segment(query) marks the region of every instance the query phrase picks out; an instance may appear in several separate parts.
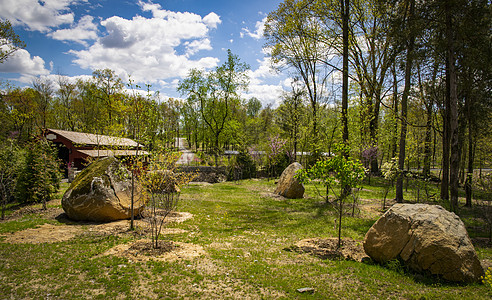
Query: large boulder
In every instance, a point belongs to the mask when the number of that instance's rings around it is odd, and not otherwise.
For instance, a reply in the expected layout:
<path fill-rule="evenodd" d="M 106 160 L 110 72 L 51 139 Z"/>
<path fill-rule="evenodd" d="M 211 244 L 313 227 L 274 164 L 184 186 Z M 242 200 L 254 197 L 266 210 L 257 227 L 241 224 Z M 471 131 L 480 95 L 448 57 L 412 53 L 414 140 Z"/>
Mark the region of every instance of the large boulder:
<path fill-rule="evenodd" d="M 294 176 L 297 171 L 303 168 L 301 164 L 294 162 L 287 167 L 282 173 L 274 193 L 282 196 L 288 198 L 294 199 L 299 198 L 303 198 L 304 192 L 305 190 L 303 184 L 298 181 Z"/>
<path fill-rule="evenodd" d="M 400 260 L 414 271 L 438 275 L 447 280 L 457 282 L 478 282 L 483 274 L 483 270 L 474 248 L 467 233 L 465 226 L 458 216 L 437 205 L 415 204 L 395 204 L 370 228 L 365 237 L 363 245 L 366 253 L 374 260 L 378 262 L 384 262 L 395 259 Z"/>
<path fill-rule="evenodd" d="M 114 157 L 108 157 L 98 160 L 92 163 L 79 174 L 77 176 L 62 198 L 62 206 L 68 217 L 74 220 L 80 220 L 104 222 L 117 220 L 128 219 L 131 217 L 131 176 L 129 171 Z M 145 200 L 141 193 L 142 189 L 138 184 L 135 184 L 134 193 L 134 215 L 138 215 L 145 207 Z"/>

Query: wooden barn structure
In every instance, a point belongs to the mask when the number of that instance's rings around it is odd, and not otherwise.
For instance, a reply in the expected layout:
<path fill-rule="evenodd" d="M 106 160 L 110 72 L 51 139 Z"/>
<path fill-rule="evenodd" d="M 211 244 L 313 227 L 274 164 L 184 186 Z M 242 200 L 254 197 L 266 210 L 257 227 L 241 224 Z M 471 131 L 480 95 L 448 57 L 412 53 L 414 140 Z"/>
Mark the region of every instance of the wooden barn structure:
<path fill-rule="evenodd" d="M 111 156 L 124 157 L 139 155 L 148 155 L 148 152 L 144 151 L 142 145 L 130 139 L 111 136 L 94 134 L 52 129 L 47 129 L 46 134 L 46 138 L 56 146 L 58 150 L 58 157 L 63 160 L 68 171 L 68 165 L 76 170 L 80 170 L 84 168 L 84 163 L 90 157 L 94 158 Z"/>

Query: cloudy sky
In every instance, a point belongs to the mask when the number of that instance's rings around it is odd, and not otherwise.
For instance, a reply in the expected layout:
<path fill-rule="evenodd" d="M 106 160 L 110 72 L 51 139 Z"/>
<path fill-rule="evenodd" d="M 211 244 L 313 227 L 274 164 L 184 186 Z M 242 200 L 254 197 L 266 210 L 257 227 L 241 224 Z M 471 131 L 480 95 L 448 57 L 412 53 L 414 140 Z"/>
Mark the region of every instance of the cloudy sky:
<path fill-rule="evenodd" d="M 269 12 L 276 9 L 281 0 L 171 0 L 153 1 L 101 0 L 0 0 L 0 18 L 10 20 L 16 32 L 26 44 L 26 48 L 18 51 L 0 66 L 0 80 L 9 80 L 12 84 L 20 86 L 29 85 L 35 76 L 54 76 L 58 74 L 74 77 L 91 75 L 93 70 L 109 68 L 126 80 L 128 74 L 136 81 L 142 84 L 148 83 L 166 97 L 179 97 L 176 88 L 178 82 L 186 76 L 190 68 L 210 69 L 223 63 L 228 48 L 250 66 L 250 88 L 243 98 L 256 97 L 265 104 L 277 102 L 282 89 L 288 87 L 286 76 L 273 73 L 269 67 L 270 63 L 262 48 L 265 42 L 262 37 L 264 20 Z"/>

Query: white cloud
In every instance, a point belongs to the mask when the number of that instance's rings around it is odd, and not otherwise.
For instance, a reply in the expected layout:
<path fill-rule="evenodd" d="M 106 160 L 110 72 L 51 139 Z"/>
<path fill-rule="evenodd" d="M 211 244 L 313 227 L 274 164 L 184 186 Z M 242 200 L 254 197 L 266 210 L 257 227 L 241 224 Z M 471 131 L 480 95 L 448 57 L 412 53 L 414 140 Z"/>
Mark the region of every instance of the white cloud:
<path fill-rule="evenodd" d="M 73 50 L 69 51 L 77 58 L 73 61 L 84 69 L 99 69 L 110 68 L 123 78 L 125 74 L 130 74 L 138 82 L 145 82 L 154 84 L 166 79 L 186 76 L 190 68 L 200 68 L 207 69 L 215 67 L 219 59 L 212 57 L 205 57 L 193 60 L 189 58 L 200 50 L 212 50 L 211 42 L 208 37 L 209 30 L 220 23 L 220 18 L 215 14 L 209 14 L 204 18 L 192 13 L 173 12 L 161 9 L 160 5 L 149 2 L 138 2 L 143 11 L 151 11 L 153 18 L 148 18 L 137 15 L 131 19 L 127 19 L 116 16 L 103 20 L 100 24 L 106 29 L 104 35 L 97 40 L 92 46 L 80 51 Z M 179 50 L 182 45 L 185 51 Z"/>
<path fill-rule="evenodd" d="M 261 39 L 263 36 L 264 32 L 265 24 L 267 20 L 267 16 L 260 21 L 257 21 L 255 26 L 255 30 L 253 32 L 251 31 L 247 28 L 242 28 L 242 30 L 240 34 L 240 37 L 243 38 L 245 34 L 257 40 Z"/>
<path fill-rule="evenodd" d="M 246 99 L 247 98 L 255 97 L 259 99 L 264 107 L 269 104 L 273 104 L 273 107 L 277 107 L 281 100 L 282 91 L 284 90 L 283 85 L 283 81 L 280 81 L 276 84 L 268 83 L 265 81 L 270 81 L 278 76 L 271 68 L 271 61 L 269 57 L 264 57 L 263 60 L 258 60 L 259 65 L 257 69 L 253 70 L 248 70 L 247 75 L 249 76 L 250 80 L 248 91 L 245 95 Z"/>
<path fill-rule="evenodd" d="M 47 34 L 52 38 L 57 40 L 68 41 L 74 41 L 82 44 L 83 45 L 87 46 L 86 40 L 94 40 L 98 38 L 97 31 L 97 25 L 93 23 L 93 16 L 86 15 L 80 19 L 77 25 L 73 26 L 69 29 L 61 29 L 54 32 Z"/>
<path fill-rule="evenodd" d="M 185 43 L 187 50 L 187 55 L 192 55 L 202 50 L 210 50 L 214 49 L 212 48 L 210 40 L 207 38 L 200 40 L 195 40 L 191 42 L 185 42 Z"/>
<path fill-rule="evenodd" d="M 217 28 L 217 25 L 222 23 L 221 22 L 220 17 L 216 14 L 212 12 L 203 18 L 203 22 L 210 28 Z"/>
<path fill-rule="evenodd" d="M 20 73 L 24 75 L 29 75 L 34 76 L 41 75 L 45 75 L 51 72 L 45 68 L 45 61 L 41 57 L 37 56 L 32 56 L 27 50 L 23 49 L 19 49 L 3 63 L 0 66 L 0 72 L 7 73 Z"/>
<path fill-rule="evenodd" d="M 11 21 L 13 25 L 25 25 L 29 30 L 36 31 L 46 32 L 50 31 L 50 28 L 57 27 L 63 24 L 72 24 L 74 20 L 74 15 L 70 10 L 69 6 L 78 2 L 84 2 L 86 1 L 68 0 L 49 0 L 44 1 L 32 0 L 0 0 L 0 17 Z"/>
<path fill-rule="evenodd" d="M 248 99 L 252 97 L 256 97 L 258 99 L 262 102 L 262 106 L 265 107 L 271 103 L 274 108 L 278 106 L 281 100 L 282 93 L 283 89 L 280 83 L 278 85 L 258 84 L 250 84 L 248 91 L 244 96 Z"/>

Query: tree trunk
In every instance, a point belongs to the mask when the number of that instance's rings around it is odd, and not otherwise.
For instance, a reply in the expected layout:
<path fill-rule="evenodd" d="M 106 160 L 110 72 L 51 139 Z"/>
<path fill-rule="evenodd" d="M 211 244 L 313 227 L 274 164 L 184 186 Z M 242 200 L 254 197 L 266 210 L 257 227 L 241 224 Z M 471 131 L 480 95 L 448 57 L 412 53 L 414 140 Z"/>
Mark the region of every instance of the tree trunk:
<path fill-rule="evenodd" d="M 348 51 L 349 41 L 349 32 L 348 28 L 349 10 L 349 0 L 341 0 L 342 20 L 343 56 L 342 93 L 342 114 L 341 118 L 342 126 L 342 139 L 345 144 L 348 144 L 349 137 L 348 126 L 348 68 L 349 66 L 348 61 L 349 55 Z"/>
<path fill-rule="evenodd" d="M 401 127 L 399 149 L 399 153 L 398 166 L 399 172 L 397 177 L 396 186 L 396 200 L 399 204 L 403 202 L 403 172 L 405 160 L 405 154 L 407 126 L 407 113 L 408 99 L 411 83 L 411 77 L 413 58 L 414 40 L 414 36 L 411 28 L 410 30 L 410 35 L 407 43 L 407 47 L 405 71 L 405 85 L 402 97 L 401 106 Z M 413 21 L 414 11 L 414 4 L 415 0 L 410 0 L 410 9 L 407 24 L 410 28 Z"/>
<path fill-rule="evenodd" d="M 458 114 L 457 83 L 455 64 L 454 41 L 452 23 L 452 18 L 449 5 L 448 3 L 446 14 L 446 23 L 448 48 L 447 52 L 449 79 L 450 90 L 449 93 L 450 101 L 449 99 L 450 108 L 449 106 L 450 120 L 449 126 L 450 132 L 450 153 L 450 163 L 449 178 L 451 211 L 456 212 L 458 208 L 458 186 L 460 158 L 459 133 L 458 132 Z"/>
<path fill-rule="evenodd" d="M 394 129 L 392 141 L 391 158 L 396 157 L 397 150 L 398 148 L 397 144 L 398 138 L 397 139 L 398 125 L 397 119 L 398 113 L 398 84 L 396 70 L 396 66 L 394 65 L 392 70 L 393 76 L 393 113 L 395 118 L 394 119 Z"/>
<path fill-rule="evenodd" d="M 348 83 L 349 65 L 348 61 L 349 57 L 349 27 L 348 29 L 349 21 L 349 0 L 341 0 L 342 21 L 343 53 L 342 95 L 342 114 L 341 118 L 342 128 L 342 139 L 344 144 L 348 145 L 349 141 L 348 122 Z M 342 183 L 341 190 L 340 203 L 350 192 L 350 188 Z M 344 149 L 342 155 L 346 158 L 350 155 Z M 340 247 L 340 237 L 341 229 L 339 227 L 339 236 L 338 247 Z M 340 227 L 341 227 L 341 215 L 340 216 Z"/>

